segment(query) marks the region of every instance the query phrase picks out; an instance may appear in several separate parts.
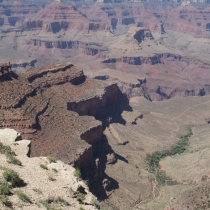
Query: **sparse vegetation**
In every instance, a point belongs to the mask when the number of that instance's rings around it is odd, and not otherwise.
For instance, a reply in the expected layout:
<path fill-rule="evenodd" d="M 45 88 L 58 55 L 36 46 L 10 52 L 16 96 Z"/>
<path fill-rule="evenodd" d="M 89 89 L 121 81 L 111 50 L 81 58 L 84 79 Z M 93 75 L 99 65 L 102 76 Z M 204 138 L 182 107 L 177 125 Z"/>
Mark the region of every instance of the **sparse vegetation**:
<path fill-rule="evenodd" d="M 61 203 L 67 206 L 68 205 L 69 205 L 67 201 L 60 196 L 58 196 L 55 200 L 56 203 Z"/>
<path fill-rule="evenodd" d="M 13 155 L 9 154 L 7 156 L 7 162 L 13 164 L 21 166 L 22 164 L 22 162 Z"/>
<path fill-rule="evenodd" d="M 177 184 L 177 182 L 172 180 L 169 176 L 166 175 L 165 171 L 161 170 L 158 168 L 157 169 L 155 173 L 157 181 L 160 185 L 163 185 L 167 183 L 168 186 L 169 184 L 169 186 Z"/>
<path fill-rule="evenodd" d="M 7 196 L 5 195 L 0 195 L 0 202 L 4 203 L 2 204 L 8 207 L 11 207 L 12 206 L 12 202 L 10 201 L 9 200 Z"/>
<path fill-rule="evenodd" d="M 188 128 L 188 132 L 186 135 L 182 135 L 179 142 L 169 150 L 160 151 L 155 152 L 150 155 L 147 155 L 147 162 L 149 166 L 149 171 L 155 173 L 156 178 L 158 182 L 160 185 L 164 185 L 166 183 L 172 185 L 177 183 L 170 179 L 170 177 L 166 176 L 165 172 L 160 170 L 159 167 L 159 163 L 161 159 L 166 157 L 168 156 L 172 156 L 174 155 L 183 153 L 186 149 L 189 144 L 189 137 L 194 134 L 193 133 L 191 128 Z"/>
<path fill-rule="evenodd" d="M 174 155 L 183 153 L 186 149 L 186 148 L 189 144 L 188 140 L 191 135 L 193 135 L 192 130 L 191 128 L 188 128 L 188 132 L 187 134 L 180 137 L 180 141 L 174 146 L 169 150 L 165 150 L 161 152 L 158 151 L 151 154 L 152 155 L 147 155 L 147 161 L 149 166 L 152 171 L 157 167 L 159 167 L 159 161 L 163 158 L 167 156 L 172 156 Z"/>
<path fill-rule="evenodd" d="M 100 204 L 98 200 L 95 199 L 91 201 L 91 204 L 98 209 L 100 209 Z"/>
<path fill-rule="evenodd" d="M 0 152 L 1 154 L 10 155 L 14 155 L 16 154 L 12 151 L 10 146 L 4 145 L 4 144 L 0 142 Z"/>
<path fill-rule="evenodd" d="M 58 172 L 56 168 L 52 168 L 52 171 L 56 173 Z"/>
<path fill-rule="evenodd" d="M 80 178 L 81 176 L 81 172 L 79 168 L 76 168 L 74 172 L 74 176 Z"/>
<path fill-rule="evenodd" d="M 13 164 L 21 166 L 22 164 L 20 160 L 19 160 L 14 156 L 15 154 L 11 149 L 11 147 L 3 144 L 3 143 L 0 142 L 0 152 L 1 154 L 5 154 L 7 158 L 7 162 Z"/>
<path fill-rule="evenodd" d="M 42 194 L 42 191 L 41 190 L 37 188 L 33 188 L 32 190 L 37 193 L 40 194 Z"/>
<path fill-rule="evenodd" d="M 84 203 L 82 202 L 86 199 L 85 194 L 78 192 L 77 197 L 77 199 L 80 203 Z"/>
<path fill-rule="evenodd" d="M 20 178 L 18 173 L 11 169 L 6 169 L 8 168 L 4 169 L 3 176 L 5 179 L 7 181 L 11 183 L 12 187 L 20 187 L 24 185 L 24 181 Z"/>
<path fill-rule="evenodd" d="M 49 156 L 48 155 L 47 159 L 49 162 L 50 163 L 56 163 L 55 159 L 53 157 Z"/>
<path fill-rule="evenodd" d="M 38 202 L 34 203 L 40 208 L 41 206 L 42 205 Z"/>
<path fill-rule="evenodd" d="M 16 193 L 19 199 L 23 201 L 24 202 L 31 203 L 31 200 L 30 199 L 26 194 L 19 190 L 20 191 L 16 191 Z"/>
<path fill-rule="evenodd" d="M 0 185 L 0 195 L 9 195 L 10 193 L 10 189 L 8 183 L 3 183 L 1 184 Z"/>
<path fill-rule="evenodd" d="M 81 206 L 79 210 L 86 210 L 82 207 Z"/>
<path fill-rule="evenodd" d="M 46 165 L 42 164 L 40 164 L 40 167 L 43 169 L 48 170 L 48 167 Z"/>
<path fill-rule="evenodd" d="M 43 205 L 46 209 L 47 210 L 58 210 L 52 206 L 45 201 L 41 200 L 38 202 Z"/>

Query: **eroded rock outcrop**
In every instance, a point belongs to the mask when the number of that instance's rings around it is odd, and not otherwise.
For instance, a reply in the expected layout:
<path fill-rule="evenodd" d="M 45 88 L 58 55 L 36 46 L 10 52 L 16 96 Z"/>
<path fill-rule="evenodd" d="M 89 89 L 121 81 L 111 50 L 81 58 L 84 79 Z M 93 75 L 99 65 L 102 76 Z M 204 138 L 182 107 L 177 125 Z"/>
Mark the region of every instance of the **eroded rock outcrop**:
<path fill-rule="evenodd" d="M 94 201 L 96 204 L 97 200 L 96 197 L 90 192 L 88 186 L 82 180 L 75 176 L 75 169 L 71 166 L 66 164 L 59 160 L 55 161 L 53 158 L 41 157 L 35 157 L 31 158 L 27 156 L 29 152 L 30 148 L 31 140 L 18 140 L 18 138 L 22 136 L 16 131 L 12 129 L 0 129 L 0 142 L 4 145 L 10 146 L 12 151 L 15 153 L 17 159 L 22 162 L 20 166 L 8 163 L 6 155 L 0 154 L 1 161 L 0 178 L 0 184 L 2 180 L 4 180 L 2 175 L 3 171 L 3 167 L 5 167 L 16 171 L 26 184 L 24 186 L 13 189 L 10 188 L 10 192 L 7 198 L 11 203 L 12 209 L 16 210 L 20 208 L 24 210 L 30 210 L 39 208 L 44 210 L 46 207 L 56 209 L 58 208 L 64 210 L 68 209 L 71 210 L 82 208 L 88 210 L 93 210 L 97 209 L 95 206 Z M 31 202 L 25 202 L 18 198 L 18 197 L 14 191 L 18 191 L 16 190 L 21 190 L 27 195 Z M 8 208 L 0 202 L 0 208 L 3 210 L 7 210 Z M 78 196 L 79 194 L 83 196 L 83 200 L 78 201 Z M 63 203 L 57 200 L 62 198 Z M 45 166 L 45 169 L 40 166 L 40 165 Z"/>
<path fill-rule="evenodd" d="M 6 63 L 0 64 L 0 80 L 4 80 L 11 79 L 11 73 L 12 75 L 10 62 L 8 62 Z"/>
<path fill-rule="evenodd" d="M 101 82 L 91 79 L 85 77 L 81 68 L 79 68 L 70 63 L 62 64 L 52 65 L 28 71 L 20 76 L 11 76 L 10 80 L 3 80 L 1 83 L 1 93 L 0 98 L 1 102 L 0 117 L 0 127 L 14 128 L 21 133 L 24 138 L 32 139 L 31 146 L 30 156 L 45 156 L 49 155 L 80 168 L 82 173 L 83 178 L 89 180 L 91 184 L 99 180 L 103 180 L 105 176 L 104 171 L 106 161 L 100 160 L 104 156 L 113 152 L 106 139 L 103 135 L 103 126 L 106 126 L 106 119 L 120 114 L 122 110 L 128 106 L 128 100 L 126 96 L 122 94 L 116 84 Z M 100 159 L 96 166 L 95 158 Z M 7 68 L 7 65 L 2 64 L 3 68 Z M 98 150 L 103 150 L 102 154 Z"/>
<path fill-rule="evenodd" d="M 68 30 L 72 29 L 83 30 L 94 30 L 92 31 L 102 30 L 106 28 L 106 25 L 89 21 L 86 17 L 76 10 L 76 8 L 70 5 L 64 4 L 60 1 L 56 1 L 51 4 L 46 6 L 44 9 L 37 13 L 37 15 L 32 18 L 25 23 L 24 30 L 38 29 L 42 29 L 46 32 L 51 32 L 56 33 L 62 30 Z"/>
<path fill-rule="evenodd" d="M 14 3 L 7 1 L 9 2 L 5 2 L 2 4 L 0 4 L 0 16 L 1 14 L 0 22 L 0 26 L 9 27 L 20 26 L 23 21 L 30 17 L 31 17 L 38 12 L 40 8 L 37 6 L 33 4 L 24 4 L 19 2 L 15 4 L 12 4 Z"/>

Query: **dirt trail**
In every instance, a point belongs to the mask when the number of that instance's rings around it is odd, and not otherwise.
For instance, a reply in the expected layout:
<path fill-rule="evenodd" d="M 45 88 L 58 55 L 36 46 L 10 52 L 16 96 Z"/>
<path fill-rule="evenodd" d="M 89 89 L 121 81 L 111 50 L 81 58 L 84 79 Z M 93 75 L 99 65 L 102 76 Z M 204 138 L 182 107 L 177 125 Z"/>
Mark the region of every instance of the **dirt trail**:
<path fill-rule="evenodd" d="M 210 100 L 203 103 L 200 103 L 190 107 L 185 110 L 180 114 L 177 116 L 171 119 L 173 120 L 170 121 L 173 121 L 178 118 L 182 116 L 184 114 L 191 109 L 192 109 L 198 106 L 205 104 L 210 103 Z"/>

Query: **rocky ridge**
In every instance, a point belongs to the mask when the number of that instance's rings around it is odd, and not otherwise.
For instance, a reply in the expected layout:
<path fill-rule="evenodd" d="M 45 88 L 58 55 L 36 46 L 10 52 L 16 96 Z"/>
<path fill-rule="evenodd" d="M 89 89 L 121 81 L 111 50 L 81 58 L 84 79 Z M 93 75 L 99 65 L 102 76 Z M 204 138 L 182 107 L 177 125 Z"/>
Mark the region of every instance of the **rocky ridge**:
<path fill-rule="evenodd" d="M 96 31 L 97 30 L 104 30 L 106 27 L 106 25 L 103 25 L 89 21 L 85 16 L 79 13 L 73 6 L 69 5 L 67 5 L 59 1 L 56 1 L 51 4 L 46 6 L 44 9 L 39 12 L 31 19 L 26 21 L 25 24 L 24 29 L 26 30 L 37 29 L 41 28 L 43 31 L 57 33 L 61 30 L 65 30 L 76 29 L 81 31 L 85 30 L 89 31 L 90 30 Z"/>
<path fill-rule="evenodd" d="M 94 188 L 94 184 L 97 180 L 97 189 L 101 191 L 105 197 L 107 189 L 112 190 L 111 182 L 104 172 L 106 161 L 104 158 L 106 155 L 114 153 L 108 143 L 103 133 L 103 129 L 120 114 L 122 110 L 128 108 L 128 99 L 119 89 L 116 84 L 101 82 L 91 79 L 85 77 L 81 68 L 76 67 L 70 63 L 53 65 L 29 71 L 17 77 L 12 76 L 7 80 L 2 80 L 1 85 L 2 90 L 1 93 L 0 126 L 3 128 L 14 128 L 22 134 L 23 138 L 32 139 L 31 146 L 30 157 L 50 155 L 59 160 L 80 168 L 83 178 L 90 181 L 90 186 Z M 109 183 L 102 185 L 104 179 Z"/>
<path fill-rule="evenodd" d="M 20 166 L 8 163 L 5 155 L 0 154 L 1 160 L 1 167 L 5 167 L 16 171 L 26 184 L 25 186 L 21 187 L 16 187 L 11 189 L 11 193 L 8 198 L 12 204 L 12 209 L 28 209 L 32 210 L 39 209 L 46 209 L 45 204 L 43 206 L 43 201 L 53 208 L 58 208 L 63 210 L 68 209 L 78 209 L 82 207 L 83 209 L 92 210 L 96 209 L 94 205 L 97 201 L 95 196 L 90 193 L 88 187 L 82 180 L 78 179 L 74 174 L 75 169 L 71 166 L 64 163 L 59 160 L 51 162 L 49 162 L 49 158 L 45 157 L 35 157 L 31 158 L 27 156 L 30 152 L 30 148 L 31 140 L 17 140 L 22 138 L 19 133 L 12 129 L 4 128 L 6 129 L 0 129 L 0 142 L 5 145 L 10 146 L 15 153 L 17 158 L 22 162 L 22 165 Z M 15 192 L 19 191 L 19 190 L 23 191 L 30 199 L 30 203 L 25 202 L 20 200 Z M 80 191 L 84 193 L 85 198 L 82 202 L 78 202 L 76 194 Z M 0 208 L 3 210 L 10 209 L 5 206 L 0 202 Z M 59 203 L 55 200 L 59 198 L 58 197 L 62 198 L 64 202 Z M 2 182 L 4 178 L 0 172 L 0 178 L 0 182 Z M 40 168 L 40 165 L 45 165 L 47 169 Z M 49 177 L 53 178 L 53 181 L 49 179 Z M 2 173 L 2 169 L 0 171 Z"/>

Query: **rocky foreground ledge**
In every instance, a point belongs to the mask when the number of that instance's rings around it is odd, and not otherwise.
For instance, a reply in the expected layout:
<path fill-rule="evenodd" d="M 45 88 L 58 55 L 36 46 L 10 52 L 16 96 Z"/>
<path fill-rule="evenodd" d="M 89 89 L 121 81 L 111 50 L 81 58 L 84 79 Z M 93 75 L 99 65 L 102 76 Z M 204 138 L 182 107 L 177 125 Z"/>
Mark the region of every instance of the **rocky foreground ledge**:
<path fill-rule="evenodd" d="M 51 157 L 37 157 L 29 158 L 27 155 L 29 151 L 30 140 L 22 140 L 16 141 L 20 138 L 20 134 L 16 130 L 5 128 L 7 129 L 0 129 L 0 142 L 5 146 L 10 146 L 15 155 L 14 157 L 19 160 L 21 164 L 14 161 L 10 162 L 7 154 L 1 154 L 2 150 L 1 149 L 0 156 L 1 161 L 0 166 L 0 210 L 12 209 L 6 206 L 11 202 L 12 208 L 15 210 L 20 209 L 24 210 L 51 209 L 73 210 L 77 209 L 94 210 L 97 200 L 89 191 L 88 186 L 75 175 L 75 168 L 60 161 L 56 161 Z M 3 175 L 4 172 L 11 169 L 18 173 L 19 177 L 24 181 L 24 185 L 13 187 L 11 183 L 6 181 Z M 3 201 L 2 194 L 3 194 L 2 187 L 3 184 L 9 186 L 9 191 L 6 196 L 9 202 L 3 204 L 1 201 Z M 22 195 L 28 196 L 28 199 Z"/>

